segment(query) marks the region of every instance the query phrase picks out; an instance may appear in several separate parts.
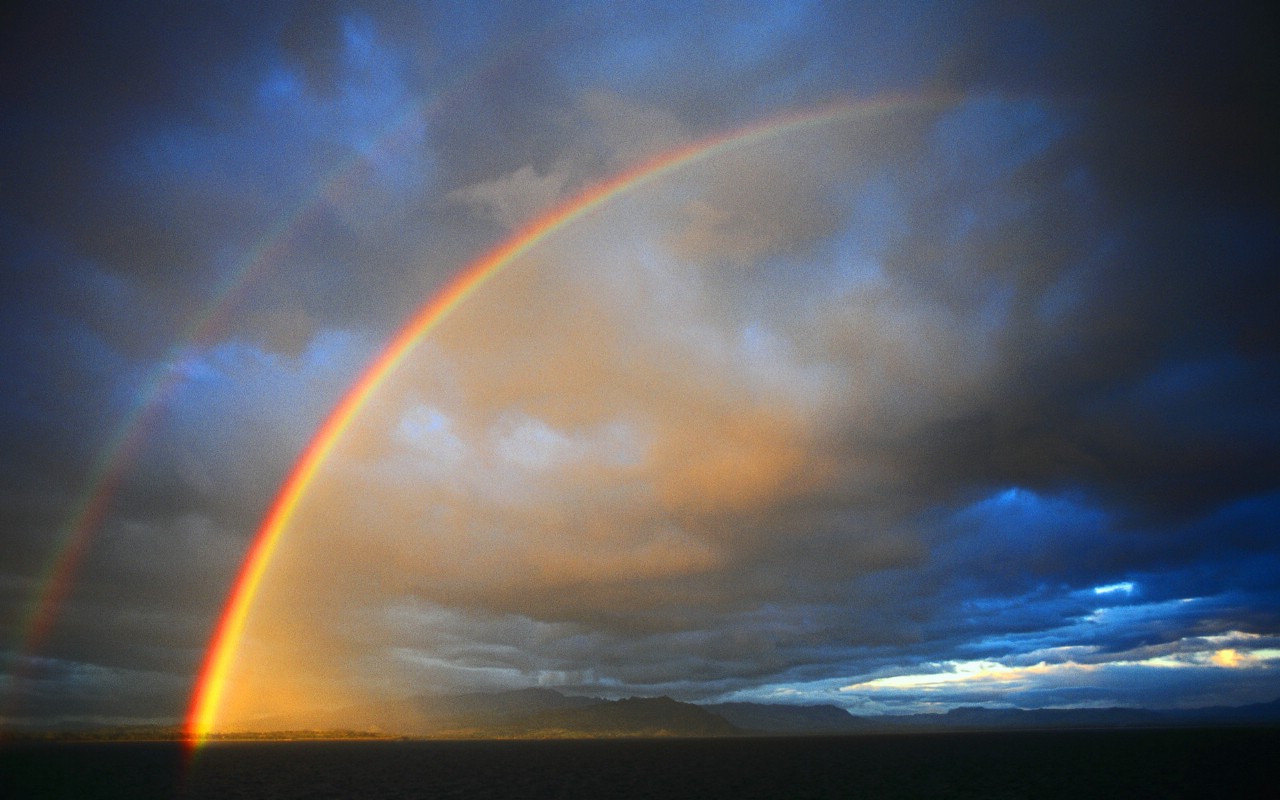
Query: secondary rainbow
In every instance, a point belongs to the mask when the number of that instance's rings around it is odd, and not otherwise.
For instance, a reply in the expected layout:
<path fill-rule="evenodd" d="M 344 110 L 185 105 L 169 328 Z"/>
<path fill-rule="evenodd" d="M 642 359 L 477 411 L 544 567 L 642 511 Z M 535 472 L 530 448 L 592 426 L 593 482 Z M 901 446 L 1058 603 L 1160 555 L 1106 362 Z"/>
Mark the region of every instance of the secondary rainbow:
<path fill-rule="evenodd" d="M 911 107 L 940 106 L 940 99 L 890 97 L 825 106 L 808 112 L 777 117 L 675 149 L 595 185 L 525 226 L 508 240 L 464 269 L 414 314 L 370 364 L 320 426 L 287 477 L 263 521 L 233 585 L 227 605 L 216 628 L 194 690 L 187 720 L 187 734 L 194 743 L 202 742 L 214 728 L 236 654 L 256 596 L 281 538 L 316 474 L 361 409 L 414 348 L 458 306 L 504 268 L 558 230 L 618 196 L 713 155 L 802 128 L 845 119 L 866 118 Z"/>
<path fill-rule="evenodd" d="M 293 235 L 310 212 L 321 206 L 321 201 L 342 191 L 344 182 L 366 156 L 356 153 L 339 163 L 303 199 L 294 212 L 273 227 L 236 267 L 227 273 L 198 314 L 186 325 L 165 357 L 140 386 L 131 407 L 98 452 L 87 485 L 57 537 L 58 544 L 40 577 L 23 626 L 19 653 L 24 656 L 39 653 L 53 625 L 94 536 L 106 518 L 116 494 L 146 438 L 147 430 L 167 399 L 182 382 L 183 363 L 212 338 L 226 315 L 270 266 L 283 258 Z M 400 111 L 375 141 L 375 147 L 384 147 L 424 116 L 429 110 L 423 102 L 415 100 Z"/>
<path fill-rule="evenodd" d="M 447 82 L 434 95 L 410 98 L 365 145 L 334 165 L 283 219 L 269 229 L 242 261 L 225 275 L 200 310 L 182 330 L 164 358 L 134 393 L 134 402 L 99 449 L 85 485 L 64 524 L 58 529 L 53 550 L 39 578 L 18 634 L 19 664 L 14 677 L 23 679 L 27 658 L 40 652 L 55 623 L 93 539 L 109 515 L 116 494 L 145 442 L 152 422 L 183 379 L 183 365 L 212 340 L 228 314 L 267 271 L 286 256 L 290 244 L 308 216 L 323 205 L 324 200 L 340 200 L 358 166 L 388 147 L 394 147 L 400 135 L 413 135 L 415 127 L 466 97 L 468 88 L 499 73 L 521 55 L 548 46 L 548 41 L 564 33 L 556 26 L 546 25 L 535 31 L 527 31 L 516 46 L 492 54 Z"/>

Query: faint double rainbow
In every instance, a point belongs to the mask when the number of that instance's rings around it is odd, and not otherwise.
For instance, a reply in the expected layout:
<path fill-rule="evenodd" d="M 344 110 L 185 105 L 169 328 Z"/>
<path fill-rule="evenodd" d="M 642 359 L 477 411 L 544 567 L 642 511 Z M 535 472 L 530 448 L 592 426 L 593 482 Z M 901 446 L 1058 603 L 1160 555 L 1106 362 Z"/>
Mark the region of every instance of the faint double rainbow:
<path fill-rule="evenodd" d="M 591 187 L 526 225 L 507 241 L 463 269 L 413 315 L 367 367 L 320 426 L 287 477 L 260 526 L 233 586 L 197 679 L 187 719 L 186 732 L 193 743 L 201 743 L 213 729 L 252 605 L 283 535 L 313 479 L 362 408 L 420 342 L 457 307 L 510 264 L 556 232 L 622 194 L 637 189 L 675 171 L 724 152 L 802 129 L 842 120 L 853 121 L 908 109 L 941 107 L 951 100 L 943 96 L 917 97 L 888 96 L 850 103 L 837 103 L 806 112 L 777 117 L 679 147 Z"/>
<path fill-rule="evenodd" d="M 358 150 L 329 170 L 288 214 L 262 236 L 255 247 L 217 285 L 199 311 L 175 337 L 175 343 L 134 393 L 132 405 L 97 451 L 82 492 L 77 496 L 64 523 L 56 531 L 52 553 L 35 582 L 35 589 L 18 631 L 16 679 L 21 679 L 32 657 L 40 652 L 57 619 L 96 533 L 106 520 L 117 493 L 146 440 L 153 420 L 183 380 L 182 364 L 213 337 L 229 312 L 272 266 L 280 263 L 300 226 L 323 201 L 340 196 L 345 183 L 359 165 L 425 119 L 466 96 L 469 88 L 500 74 L 523 54 L 536 52 L 568 34 L 551 23 L 528 33 L 515 46 L 496 52 L 454 77 L 430 99 L 424 96 L 411 99 L 398 110 L 367 147 Z"/>
<path fill-rule="evenodd" d="M 176 337 L 176 343 L 137 390 L 130 411 L 119 421 L 96 457 L 85 488 L 59 532 L 54 553 L 37 581 L 38 589 L 24 622 L 20 643 L 22 656 L 39 652 L 58 615 L 96 531 L 101 527 L 119 488 L 144 443 L 152 420 L 183 379 L 182 362 L 190 358 L 191 352 L 209 340 L 228 313 L 271 265 L 280 262 L 298 226 L 324 199 L 333 197 L 364 156 L 356 153 L 333 168 L 300 203 L 294 213 L 275 224 L 243 260 L 221 280 L 202 309 Z M 427 109 L 423 101 L 414 101 L 404 106 L 376 140 L 382 147 L 421 118 Z"/>

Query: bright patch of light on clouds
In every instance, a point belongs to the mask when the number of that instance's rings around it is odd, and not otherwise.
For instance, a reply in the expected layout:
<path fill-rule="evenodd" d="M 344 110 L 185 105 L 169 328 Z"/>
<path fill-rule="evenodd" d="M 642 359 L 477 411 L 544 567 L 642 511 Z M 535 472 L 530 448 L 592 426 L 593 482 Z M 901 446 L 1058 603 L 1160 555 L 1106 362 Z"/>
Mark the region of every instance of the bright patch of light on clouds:
<path fill-rule="evenodd" d="M 1110 662 L 1114 665 L 1167 668 L 1210 667 L 1230 668 L 1269 667 L 1271 662 L 1280 659 L 1280 650 L 1267 648 L 1254 650 L 1231 648 L 1225 648 L 1217 650 L 1175 653 L 1137 661 L 1122 661 Z"/>
<path fill-rule="evenodd" d="M 1176 613 L 1179 609 L 1196 604 L 1203 604 L 1205 598 L 1181 598 L 1174 600 L 1136 605 L 1120 605 L 1097 608 L 1081 619 L 1085 622 L 1106 625 L 1119 625 L 1129 621 L 1151 620 Z"/>
<path fill-rule="evenodd" d="M 842 692 L 927 692 L 964 687 L 1012 692 L 1051 688 L 1075 681 L 1083 674 L 1098 673 L 1117 668 L 1174 669 L 1209 668 L 1214 669 L 1273 668 L 1280 657 L 1280 649 L 1272 648 L 1251 649 L 1244 647 L 1209 649 L 1207 638 L 1196 638 L 1177 641 L 1170 646 L 1190 648 L 1142 658 L 1121 657 L 1114 660 L 1084 663 L 1075 660 L 1053 663 L 1043 660 L 1027 666 L 1010 665 L 998 660 L 953 660 L 925 665 L 926 671 L 883 676 L 841 687 Z"/>
<path fill-rule="evenodd" d="M 1135 585 L 1133 582 L 1125 581 L 1118 583 L 1093 587 L 1093 592 L 1097 595 L 1104 595 L 1120 593 L 1128 595 L 1132 595 L 1135 590 Z"/>
<path fill-rule="evenodd" d="M 1071 662 L 1050 665 L 1044 662 L 1029 666 L 1008 666 L 996 661 L 979 660 L 975 661 L 952 661 L 944 662 L 941 669 L 935 672 L 897 675 L 874 679 L 842 687 L 840 691 L 874 691 L 882 689 L 897 690 L 928 691 L 945 686 L 957 684 L 979 685 L 998 684 L 1015 684 L 1022 686 L 1033 677 L 1052 673 L 1087 672 L 1094 670 L 1098 666 Z"/>
<path fill-rule="evenodd" d="M 545 469 L 555 464 L 576 460 L 582 456 L 582 446 L 572 438 L 554 429 L 541 420 L 527 415 L 519 414 L 504 417 L 492 431 L 495 451 L 503 461 L 529 469 Z"/>
<path fill-rule="evenodd" d="M 400 440 L 420 451 L 435 465 L 444 468 L 454 467 L 466 457 L 467 447 L 454 432 L 452 420 L 438 409 L 424 405 L 419 405 L 406 412 L 400 421 L 397 432 Z"/>

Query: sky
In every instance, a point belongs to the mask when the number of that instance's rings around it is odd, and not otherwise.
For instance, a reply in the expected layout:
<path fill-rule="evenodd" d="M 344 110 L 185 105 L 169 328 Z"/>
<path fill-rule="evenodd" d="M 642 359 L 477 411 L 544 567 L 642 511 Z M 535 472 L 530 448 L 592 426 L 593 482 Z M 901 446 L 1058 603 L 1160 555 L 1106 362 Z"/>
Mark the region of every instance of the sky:
<path fill-rule="evenodd" d="M 253 3 L 20 3 L 0 27 L 0 322 L 0 725 L 18 728 L 180 722 L 243 560 L 292 467 L 335 406 L 417 311 L 471 264 L 604 181 L 701 142 L 701 155 L 630 185 L 545 236 L 460 303 L 376 387 L 306 486 L 254 596 L 217 715 L 224 728 L 427 693 L 545 687 L 600 696 L 836 704 L 858 714 L 937 712 L 958 707 L 1229 706 L 1280 698 L 1280 274 L 1276 22 L 1258 3 L 431 3 L 331 1 Z"/>

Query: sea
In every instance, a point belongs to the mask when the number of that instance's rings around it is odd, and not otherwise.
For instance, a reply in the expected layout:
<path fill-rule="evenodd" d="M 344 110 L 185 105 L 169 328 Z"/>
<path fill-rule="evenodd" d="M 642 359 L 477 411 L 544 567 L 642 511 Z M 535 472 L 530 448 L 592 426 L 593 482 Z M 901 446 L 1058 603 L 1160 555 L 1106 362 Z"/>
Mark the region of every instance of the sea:
<path fill-rule="evenodd" d="M 11 742 L 0 744 L 0 798 L 173 798 L 181 800 L 271 798 L 363 798 L 371 800 L 430 798 L 702 798 L 1073 798 L 1228 798 L 1240 800 L 1280 798 L 1280 728 L 999 732 L 775 738 L 458 741 L 330 741 L 214 742 L 191 754 L 181 744 L 157 742 Z"/>

